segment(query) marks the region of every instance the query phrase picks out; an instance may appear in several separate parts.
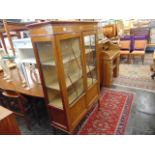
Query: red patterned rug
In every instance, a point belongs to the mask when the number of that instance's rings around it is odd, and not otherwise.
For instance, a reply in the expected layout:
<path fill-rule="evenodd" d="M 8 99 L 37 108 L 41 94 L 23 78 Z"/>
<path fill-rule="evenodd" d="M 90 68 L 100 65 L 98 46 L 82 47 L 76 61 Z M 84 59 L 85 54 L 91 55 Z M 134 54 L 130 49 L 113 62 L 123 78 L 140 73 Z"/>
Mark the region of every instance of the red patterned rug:
<path fill-rule="evenodd" d="M 124 134 L 130 111 L 131 107 L 133 102 L 134 94 L 129 92 L 125 92 L 114 90 L 108 89 L 104 89 L 101 96 L 100 103 L 100 107 L 98 110 L 98 106 L 95 107 L 93 111 L 89 114 L 86 120 L 81 127 L 81 128 L 78 133 L 78 134 L 83 135 L 112 135 L 117 134 L 121 135 Z"/>

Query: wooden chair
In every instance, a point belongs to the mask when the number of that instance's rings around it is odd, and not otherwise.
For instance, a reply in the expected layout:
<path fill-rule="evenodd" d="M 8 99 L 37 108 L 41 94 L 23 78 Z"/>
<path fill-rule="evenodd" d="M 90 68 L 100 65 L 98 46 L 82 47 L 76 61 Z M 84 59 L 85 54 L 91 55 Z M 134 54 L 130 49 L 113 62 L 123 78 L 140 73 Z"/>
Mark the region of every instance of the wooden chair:
<path fill-rule="evenodd" d="M 134 49 L 131 54 L 132 59 L 134 60 L 134 57 L 137 56 L 141 57 L 142 61 L 142 64 L 144 64 L 145 51 L 147 43 L 147 40 L 135 40 L 134 43 Z"/>
<path fill-rule="evenodd" d="M 22 95 L 13 91 L 3 91 L 2 94 L 3 95 L 5 99 L 4 102 L 6 103 L 4 103 L 6 108 L 10 109 L 12 111 L 17 115 L 23 117 L 23 118 L 28 129 L 31 130 L 28 119 L 26 112 L 27 114 L 27 112 L 31 107 L 30 103 L 29 105 L 26 98 Z"/>
<path fill-rule="evenodd" d="M 119 42 L 120 52 L 120 58 L 125 57 L 127 57 L 127 61 L 129 64 L 130 60 L 130 47 L 131 41 L 129 40 L 122 40 Z"/>

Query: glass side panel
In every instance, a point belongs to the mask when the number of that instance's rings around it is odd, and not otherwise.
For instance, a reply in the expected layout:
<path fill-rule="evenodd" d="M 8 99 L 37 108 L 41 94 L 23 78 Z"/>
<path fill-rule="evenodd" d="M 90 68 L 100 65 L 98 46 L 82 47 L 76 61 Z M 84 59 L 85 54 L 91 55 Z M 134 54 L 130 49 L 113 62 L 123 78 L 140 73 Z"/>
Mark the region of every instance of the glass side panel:
<path fill-rule="evenodd" d="M 96 36 L 94 35 L 86 35 L 88 36 L 84 36 L 85 53 L 86 55 L 86 61 L 87 67 L 86 65 L 87 69 L 86 67 L 87 73 L 87 83 L 89 88 L 91 86 L 96 82 L 97 78 L 97 71 L 96 56 Z"/>
<path fill-rule="evenodd" d="M 76 99 L 84 93 L 83 77 L 82 66 L 81 50 L 80 45 L 80 39 L 78 38 L 73 38 L 71 39 L 61 40 L 60 44 L 62 56 L 62 60 L 63 60 L 65 76 L 66 85 L 68 93 L 69 104 L 73 103 Z"/>
<path fill-rule="evenodd" d="M 38 52 L 39 57 L 42 71 L 44 77 L 45 87 L 46 87 L 48 96 L 49 104 L 58 108 L 63 108 L 60 92 L 60 90 L 58 80 L 57 74 L 56 65 L 54 58 L 54 52 L 52 47 L 52 43 L 50 42 L 37 42 L 36 45 Z"/>

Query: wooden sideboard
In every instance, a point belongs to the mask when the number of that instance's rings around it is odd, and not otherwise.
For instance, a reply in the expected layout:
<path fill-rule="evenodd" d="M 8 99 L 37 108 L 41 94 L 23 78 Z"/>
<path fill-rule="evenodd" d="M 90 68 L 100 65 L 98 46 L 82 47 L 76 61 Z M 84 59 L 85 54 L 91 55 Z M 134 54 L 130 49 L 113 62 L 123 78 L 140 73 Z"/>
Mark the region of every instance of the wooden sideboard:
<path fill-rule="evenodd" d="M 100 85 L 103 86 L 110 87 L 112 85 L 113 77 L 117 77 L 119 74 L 119 65 L 120 57 L 120 53 L 118 45 L 114 44 L 108 40 L 98 43 L 99 59 L 100 65 L 99 69 L 100 81 Z"/>
<path fill-rule="evenodd" d="M 0 135 L 20 135 L 21 133 L 17 123 L 16 120 L 15 114 L 11 111 L 1 106 L 0 107 Z"/>

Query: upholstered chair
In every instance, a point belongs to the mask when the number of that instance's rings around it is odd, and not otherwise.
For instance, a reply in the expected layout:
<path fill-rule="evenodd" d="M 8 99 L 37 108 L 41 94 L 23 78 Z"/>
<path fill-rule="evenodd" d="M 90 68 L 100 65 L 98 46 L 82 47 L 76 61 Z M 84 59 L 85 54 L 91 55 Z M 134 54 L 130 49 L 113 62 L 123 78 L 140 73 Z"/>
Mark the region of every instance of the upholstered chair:
<path fill-rule="evenodd" d="M 120 50 L 120 58 L 125 57 L 127 57 L 127 61 L 129 64 L 130 60 L 130 47 L 131 41 L 129 40 L 120 40 L 119 44 Z"/>
<path fill-rule="evenodd" d="M 141 57 L 142 63 L 143 65 L 144 63 L 145 51 L 147 43 L 147 40 L 135 40 L 134 43 L 134 49 L 131 54 L 132 59 L 134 59 L 136 55 L 136 57 Z"/>

